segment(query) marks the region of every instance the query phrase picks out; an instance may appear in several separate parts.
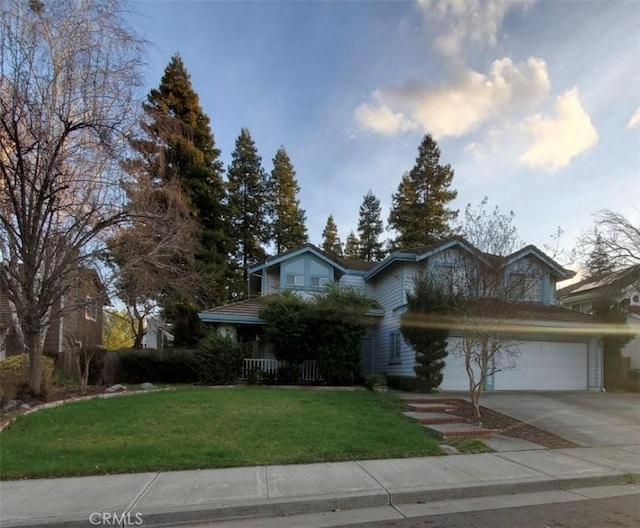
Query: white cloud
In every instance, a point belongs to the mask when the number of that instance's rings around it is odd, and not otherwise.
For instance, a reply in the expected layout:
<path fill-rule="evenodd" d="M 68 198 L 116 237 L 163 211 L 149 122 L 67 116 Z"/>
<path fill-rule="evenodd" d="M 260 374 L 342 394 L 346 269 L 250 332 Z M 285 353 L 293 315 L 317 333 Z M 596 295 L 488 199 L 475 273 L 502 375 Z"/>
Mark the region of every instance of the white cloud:
<path fill-rule="evenodd" d="M 592 148 L 598 140 L 598 134 L 591 121 L 590 117 L 582 107 L 577 87 L 556 98 L 555 117 L 545 117 L 539 114 L 527 118 L 523 124 L 524 132 L 530 137 L 532 141 L 520 160 L 525 165 L 548 172 L 555 172 L 559 169 L 568 165 L 572 158 Z"/>
<path fill-rule="evenodd" d="M 507 119 L 533 111 L 548 97 L 550 86 L 546 65 L 542 59 L 531 57 L 524 63 L 514 64 L 510 58 L 503 58 L 493 62 L 488 73 L 484 74 L 468 69 L 463 70 L 453 79 L 442 85 L 435 87 L 416 81 L 407 83 L 399 88 L 373 91 L 371 104 L 363 104 L 355 110 L 355 118 L 362 128 L 389 135 L 400 133 L 418 128 L 430 133 L 437 139 L 448 136 L 463 136 L 489 123 Z"/>
<path fill-rule="evenodd" d="M 510 0 L 417 0 L 417 4 L 423 15 L 426 25 L 435 29 L 436 35 L 434 41 L 435 48 L 447 56 L 459 56 L 466 44 L 495 45 L 502 22 L 508 12 L 514 9 L 525 9 L 531 4 L 533 0 L 524 0 L 517 2 Z"/>
<path fill-rule="evenodd" d="M 638 107 L 635 112 L 630 119 L 627 125 L 627 128 L 635 128 L 639 126 L 640 126 L 640 107 Z"/>

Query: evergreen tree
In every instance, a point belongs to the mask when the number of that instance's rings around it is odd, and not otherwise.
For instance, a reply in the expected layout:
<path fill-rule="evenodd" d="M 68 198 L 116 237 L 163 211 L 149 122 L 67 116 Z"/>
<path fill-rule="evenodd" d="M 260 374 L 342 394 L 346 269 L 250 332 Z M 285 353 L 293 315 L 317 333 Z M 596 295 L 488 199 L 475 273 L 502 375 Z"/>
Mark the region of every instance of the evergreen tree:
<path fill-rule="evenodd" d="M 178 291 L 166 291 L 162 302 L 165 319 L 183 332 L 175 331 L 175 345 L 180 346 L 194 344 L 200 336 L 201 330 L 196 311 L 227 301 L 228 275 L 227 257 L 229 246 L 227 216 L 224 204 L 225 191 L 222 176 L 223 168 L 209 124 L 210 120 L 201 108 L 198 95 L 193 89 L 189 75 L 179 55 L 174 55 L 167 66 L 158 88 L 151 90 L 143 107 L 144 115 L 140 125 L 142 135 L 130 142 L 137 155 L 137 160 L 131 160 L 130 169 L 146 172 L 146 177 L 163 184 L 178 181 L 190 207 L 192 216 L 199 228 L 198 243 L 193 255 L 199 278 L 199 287 L 196 297 L 183 295 Z"/>
<path fill-rule="evenodd" d="M 300 188 L 297 182 L 295 170 L 285 149 L 281 147 L 277 152 L 273 160 L 273 169 L 267 183 L 267 211 L 271 221 L 270 230 L 270 236 L 275 246 L 276 254 L 298 247 L 307 242 L 308 238 L 305 224 L 306 218 L 304 210 L 300 208 L 300 203 L 297 198 Z"/>
<path fill-rule="evenodd" d="M 338 236 L 338 231 L 337 226 L 335 223 L 333 215 L 328 216 L 327 223 L 323 231 L 322 236 L 323 240 L 321 246 L 322 250 L 334 257 L 341 257 L 343 253 L 342 244 Z"/>
<path fill-rule="evenodd" d="M 383 231 L 383 223 L 381 217 L 381 211 L 380 202 L 373 193 L 371 188 L 364 197 L 359 212 L 358 232 L 360 244 L 359 258 L 370 262 L 381 260 L 384 256 L 383 243 L 378 240 Z"/>
<path fill-rule="evenodd" d="M 611 272 L 614 270 L 614 266 L 607 252 L 607 249 L 601 236 L 597 233 L 592 250 L 587 261 L 587 277 L 594 277 L 606 274 Z"/>
<path fill-rule="evenodd" d="M 435 141 L 427 133 L 420 144 L 415 164 L 409 173 L 405 173 L 396 193 L 392 196 L 392 204 L 389 220 L 389 227 L 397 231 L 397 238 L 391 243 L 394 249 L 414 248 L 436 242 L 451 233 L 449 222 L 456 218 L 458 212 L 447 208 L 447 204 L 457 197 L 457 191 L 449 190 L 454 174 L 450 165 L 440 165 L 440 151 Z"/>
<path fill-rule="evenodd" d="M 269 233 L 266 214 L 266 175 L 261 164 L 261 157 L 257 154 L 257 149 L 248 129 L 243 128 L 235 144 L 235 148 L 232 154 L 232 161 L 227 171 L 228 181 L 228 203 L 232 229 L 231 237 L 233 242 L 232 257 L 242 273 L 242 283 L 236 283 L 232 288 L 232 298 L 241 298 L 245 296 L 246 290 L 248 268 L 266 257 L 262 244 L 267 242 L 269 238 Z"/>
<path fill-rule="evenodd" d="M 414 368 L 416 375 L 423 380 L 427 391 L 438 388 L 442 381 L 442 373 L 445 363 L 448 331 L 442 320 L 451 309 L 452 299 L 431 280 L 423 275 L 415 278 L 413 292 L 407 292 L 407 309 L 401 320 L 401 332 L 404 339 L 416 352 L 416 364 Z"/>
<path fill-rule="evenodd" d="M 348 236 L 345 243 L 345 256 L 350 259 L 360 259 L 360 242 L 358 238 L 352 230 Z"/>

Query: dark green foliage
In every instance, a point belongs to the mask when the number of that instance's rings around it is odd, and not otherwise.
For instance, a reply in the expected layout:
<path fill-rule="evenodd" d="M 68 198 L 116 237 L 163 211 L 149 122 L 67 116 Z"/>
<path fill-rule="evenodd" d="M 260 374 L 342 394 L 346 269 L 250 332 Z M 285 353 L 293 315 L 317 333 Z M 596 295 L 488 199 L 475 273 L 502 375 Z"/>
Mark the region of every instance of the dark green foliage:
<path fill-rule="evenodd" d="M 449 190 L 454 174 L 453 169 L 448 165 L 440 165 L 440 151 L 435 141 L 427 133 L 421 142 L 415 164 L 411 171 L 404 174 L 396 192 L 392 198 L 392 205 L 389 218 L 389 227 L 398 233 L 392 244 L 394 250 L 418 248 L 436 242 L 451 234 L 450 222 L 457 217 L 458 212 L 447 208 L 448 204 L 457 197 L 457 191 Z"/>
<path fill-rule="evenodd" d="M 307 345 L 309 328 L 309 304 L 290 291 L 286 290 L 260 312 L 260 317 L 267 322 L 266 331 L 266 336 L 273 346 L 276 359 L 299 366 L 305 359 L 312 359 L 312 353 Z"/>
<path fill-rule="evenodd" d="M 180 299 L 179 296 L 174 296 L 166 300 L 163 315 L 166 320 L 172 322 L 172 330 L 174 337 L 173 346 L 183 348 L 195 348 L 199 342 L 206 334 L 206 330 L 199 319 L 197 313 L 198 308 L 196 304 L 193 300 L 185 299 Z"/>
<path fill-rule="evenodd" d="M 200 341 L 198 349 L 194 355 L 198 371 L 199 378 L 202 383 L 211 384 L 227 384 L 235 381 L 241 376 L 243 361 L 246 355 L 243 345 L 232 336 L 228 335 L 220 335 L 218 332 L 212 331 Z"/>
<path fill-rule="evenodd" d="M 352 230 L 347 237 L 345 244 L 345 257 L 349 259 L 360 259 L 360 242 Z"/>
<path fill-rule="evenodd" d="M 387 377 L 383 374 L 373 374 L 364 376 L 364 385 L 368 390 L 373 391 L 373 386 L 387 386 Z"/>
<path fill-rule="evenodd" d="M 593 313 L 599 322 L 614 326 L 613 327 L 614 332 L 603 336 L 604 383 L 606 388 L 610 388 L 617 385 L 626 375 L 623 371 L 623 363 L 621 351 L 633 338 L 634 334 L 630 332 L 626 333 L 620 331 L 627 321 L 628 313 L 627 305 L 607 297 L 602 297 L 592 301 L 592 309 Z"/>
<path fill-rule="evenodd" d="M 300 190 L 296 177 L 296 173 L 289 157 L 282 146 L 277 152 L 273 160 L 273 169 L 267 181 L 266 207 L 270 222 L 270 238 L 275 246 L 276 254 L 299 247 L 308 241 L 307 230 L 305 224 L 306 218 L 304 210 L 300 208 L 300 203 L 297 197 Z"/>
<path fill-rule="evenodd" d="M 381 217 L 381 213 L 380 200 L 373 193 L 370 188 L 363 200 L 359 210 L 358 232 L 360 244 L 359 251 L 359 258 L 370 262 L 384 259 L 383 243 L 379 239 L 383 232 L 383 223 Z"/>
<path fill-rule="evenodd" d="M 300 366 L 295 364 L 288 364 L 286 363 L 281 365 L 278 369 L 277 374 L 277 383 L 281 385 L 292 385 L 297 384 L 300 380 Z"/>
<path fill-rule="evenodd" d="M 242 281 L 235 284 L 232 288 L 232 299 L 239 299 L 246 295 L 247 272 L 248 268 L 264 258 L 265 254 L 262 244 L 268 242 L 270 236 L 266 213 L 266 198 L 267 194 L 266 175 L 261 164 L 261 158 L 258 154 L 257 149 L 248 129 L 243 128 L 235 143 L 235 148 L 232 154 L 232 161 L 227 171 L 228 183 L 228 203 L 231 222 L 231 237 L 233 244 L 231 255 L 242 274 Z"/>
<path fill-rule="evenodd" d="M 133 349 L 121 350 L 117 377 L 118 383 L 127 383 L 136 384 L 145 382 L 158 383 L 191 383 L 198 380 L 197 367 L 194 357 L 194 351 L 190 349 L 169 349 L 165 351 L 157 351 L 150 349 L 139 350 Z"/>
<path fill-rule="evenodd" d="M 589 255 L 587 262 L 587 277 L 598 277 L 610 273 L 614 270 L 614 265 L 607 252 L 606 246 L 601 236 L 597 234 L 591 253 Z"/>
<path fill-rule="evenodd" d="M 401 330 L 403 338 L 416 351 L 416 364 L 414 368 L 416 375 L 424 381 L 426 390 L 433 390 L 441 384 L 447 345 L 448 329 L 443 325 L 442 318 L 447 315 L 452 305 L 452 299 L 446 294 L 430 279 L 421 275 L 414 279 L 414 287 L 413 292 L 407 294 L 408 307 L 401 320 Z"/>
<path fill-rule="evenodd" d="M 322 234 L 322 240 L 321 249 L 328 254 L 334 257 L 341 257 L 343 254 L 342 244 L 338 235 L 338 229 L 332 214 L 328 218 L 327 222 Z"/>
<path fill-rule="evenodd" d="M 430 392 L 432 390 L 424 379 L 418 377 L 388 374 L 386 375 L 388 387 L 398 390 L 408 392 Z"/>

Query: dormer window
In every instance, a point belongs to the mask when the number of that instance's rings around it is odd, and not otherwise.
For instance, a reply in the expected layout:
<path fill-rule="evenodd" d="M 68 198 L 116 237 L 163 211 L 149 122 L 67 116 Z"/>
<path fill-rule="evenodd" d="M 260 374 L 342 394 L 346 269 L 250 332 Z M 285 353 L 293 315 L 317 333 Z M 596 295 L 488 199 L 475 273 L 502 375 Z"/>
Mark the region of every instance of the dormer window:
<path fill-rule="evenodd" d="M 512 274 L 509 279 L 508 298 L 512 300 L 539 302 L 541 301 L 541 281 L 539 277 L 523 274 Z"/>

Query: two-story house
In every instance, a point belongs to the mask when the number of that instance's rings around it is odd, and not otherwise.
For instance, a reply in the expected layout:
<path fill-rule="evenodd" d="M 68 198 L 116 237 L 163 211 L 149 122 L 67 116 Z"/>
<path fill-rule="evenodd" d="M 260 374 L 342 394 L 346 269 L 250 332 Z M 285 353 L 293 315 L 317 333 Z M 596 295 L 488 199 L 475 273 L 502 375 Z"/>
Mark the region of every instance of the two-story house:
<path fill-rule="evenodd" d="M 102 344 L 103 330 L 103 306 L 109 302 L 103 283 L 95 270 L 86 268 L 79 268 L 75 274 L 68 292 L 52 308 L 53 314 L 61 314 L 52 319 L 44 342 L 43 351 L 50 353 L 60 354 L 73 347 L 90 347 Z M 0 359 L 25 352 L 16 335 L 9 316 L 9 303 L 4 291 L 0 287 L 0 346 Z"/>
<path fill-rule="evenodd" d="M 519 350 L 515 368 L 497 372 L 486 384 L 486 390 L 599 390 L 602 386 L 602 352 L 593 317 L 559 306 L 555 295 L 556 283 L 572 277 L 574 273 L 564 268 L 533 246 L 528 246 L 506 257 L 484 254 L 460 238 L 454 238 L 424 248 L 393 253 L 376 263 L 333 258 L 311 244 L 270 258 L 249 270 L 249 300 L 215 308 L 199 314 L 201 320 L 224 331 L 241 331 L 250 326 L 259 337 L 259 330 L 265 323 L 258 315 L 271 296 L 288 288 L 308 297 L 330 282 L 357 288 L 376 301 L 379 306 L 369 312 L 371 323 L 363 343 L 361 360 L 363 373 L 388 373 L 414 376 L 415 352 L 402 338 L 400 331 L 401 318 L 407 307 L 407 293 L 412 291 L 415 276 L 425 274 L 443 284 L 456 287 L 469 275 L 483 277 L 491 275 L 499 277 L 499 290 L 508 294 L 510 311 L 508 316 L 512 337 Z M 468 381 L 462 359 L 454 354 L 462 334 L 454 329 L 450 330 L 449 347 L 441 390 L 468 390 Z M 271 357 L 270 348 L 263 343 L 255 349 L 257 357 Z M 489 281 L 479 280 L 486 287 Z"/>
<path fill-rule="evenodd" d="M 622 357 L 627 358 L 628 368 L 633 369 L 640 369 L 640 265 L 634 265 L 623 269 L 584 279 L 557 291 L 557 297 L 564 306 L 581 313 L 592 313 L 593 305 L 596 300 L 601 298 L 626 304 L 628 311 L 627 323 L 635 336 L 621 351 Z"/>

